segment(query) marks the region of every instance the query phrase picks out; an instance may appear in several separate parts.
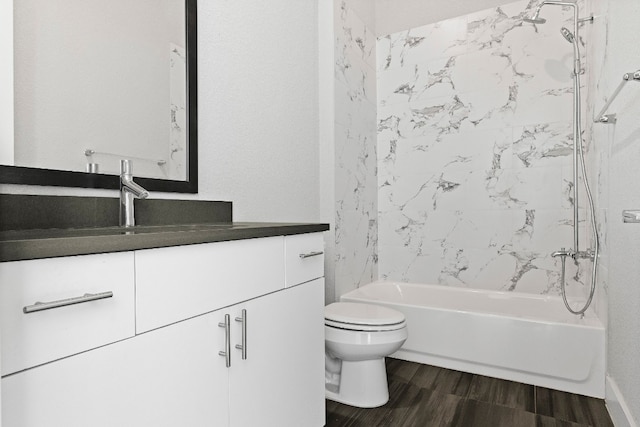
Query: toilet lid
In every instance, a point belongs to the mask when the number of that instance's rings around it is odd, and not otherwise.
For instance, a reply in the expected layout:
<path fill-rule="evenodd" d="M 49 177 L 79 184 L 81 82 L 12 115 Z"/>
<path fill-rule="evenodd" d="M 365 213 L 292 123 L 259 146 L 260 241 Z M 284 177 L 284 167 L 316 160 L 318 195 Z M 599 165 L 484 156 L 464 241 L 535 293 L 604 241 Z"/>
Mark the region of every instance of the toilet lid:
<path fill-rule="evenodd" d="M 386 307 L 369 304 L 344 302 L 338 302 L 327 305 L 324 311 L 325 315 L 325 319 L 331 323 L 336 323 L 352 325 L 374 326 L 396 325 L 405 322 L 405 317 L 403 313 Z"/>

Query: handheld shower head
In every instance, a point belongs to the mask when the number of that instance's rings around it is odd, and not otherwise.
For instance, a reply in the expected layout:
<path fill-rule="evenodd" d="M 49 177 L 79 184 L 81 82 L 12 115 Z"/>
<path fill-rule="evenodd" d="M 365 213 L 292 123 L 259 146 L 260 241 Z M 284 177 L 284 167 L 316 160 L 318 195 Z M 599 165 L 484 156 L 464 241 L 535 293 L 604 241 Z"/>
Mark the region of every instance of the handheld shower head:
<path fill-rule="evenodd" d="M 564 38 L 569 42 L 573 44 L 575 40 L 574 34 L 569 30 L 565 27 L 562 27 L 560 31 Z"/>

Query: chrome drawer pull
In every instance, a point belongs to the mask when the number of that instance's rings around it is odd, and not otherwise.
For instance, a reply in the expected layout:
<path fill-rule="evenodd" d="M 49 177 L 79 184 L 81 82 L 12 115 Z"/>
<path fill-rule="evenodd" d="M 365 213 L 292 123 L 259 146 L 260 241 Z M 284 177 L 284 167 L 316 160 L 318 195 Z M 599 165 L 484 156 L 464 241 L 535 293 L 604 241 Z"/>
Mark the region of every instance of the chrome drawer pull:
<path fill-rule="evenodd" d="M 235 348 L 242 351 L 242 360 L 247 360 L 247 313 L 246 309 L 242 309 L 242 317 L 235 317 L 235 321 L 242 323 L 242 333 L 241 344 L 235 344 Z"/>
<path fill-rule="evenodd" d="M 303 259 L 316 256 L 323 255 L 324 252 L 322 251 L 313 251 L 315 252 L 304 253 L 299 255 L 300 258 Z"/>
<path fill-rule="evenodd" d="M 93 294 L 87 293 L 82 296 L 54 301 L 48 302 L 37 302 L 32 305 L 23 307 L 23 313 L 27 314 L 40 311 L 62 307 L 82 303 L 113 297 L 113 292 L 111 291 Z"/>

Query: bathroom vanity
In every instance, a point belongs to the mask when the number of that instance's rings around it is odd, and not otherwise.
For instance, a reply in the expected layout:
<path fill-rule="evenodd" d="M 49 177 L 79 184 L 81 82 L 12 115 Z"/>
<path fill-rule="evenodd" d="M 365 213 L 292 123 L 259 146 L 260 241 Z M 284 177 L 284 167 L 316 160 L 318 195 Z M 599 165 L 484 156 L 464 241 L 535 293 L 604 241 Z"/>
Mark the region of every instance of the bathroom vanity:
<path fill-rule="evenodd" d="M 111 244 L 120 239 L 123 245 L 151 247 L 71 256 L 62 236 L 57 240 L 66 256 L 0 262 L 0 316 L 3 426 L 178 426 L 324 426 L 324 365 L 323 314 L 324 270 L 322 224 L 247 224 L 216 227 L 202 225 L 152 233 L 141 227 L 138 234 L 107 235 Z M 0 242 L 2 254 L 10 253 L 11 240 Z M 33 247 L 54 247 L 49 236 Z M 58 302 L 60 307 L 43 309 L 43 302 Z"/>

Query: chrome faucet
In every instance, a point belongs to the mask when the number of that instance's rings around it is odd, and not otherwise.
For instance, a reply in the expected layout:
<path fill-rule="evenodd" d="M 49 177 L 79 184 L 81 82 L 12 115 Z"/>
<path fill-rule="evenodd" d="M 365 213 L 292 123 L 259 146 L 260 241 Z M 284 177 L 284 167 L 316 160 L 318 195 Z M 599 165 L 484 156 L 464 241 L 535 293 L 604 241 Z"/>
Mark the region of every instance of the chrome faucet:
<path fill-rule="evenodd" d="M 129 227 L 135 226 L 134 203 L 134 198 L 146 199 L 149 195 L 149 192 L 133 181 L 132 168 L 132 161 L 128 159 L 122 159 L 120 166 L 120 209 L 119 222 L 120 226 Z"/>

